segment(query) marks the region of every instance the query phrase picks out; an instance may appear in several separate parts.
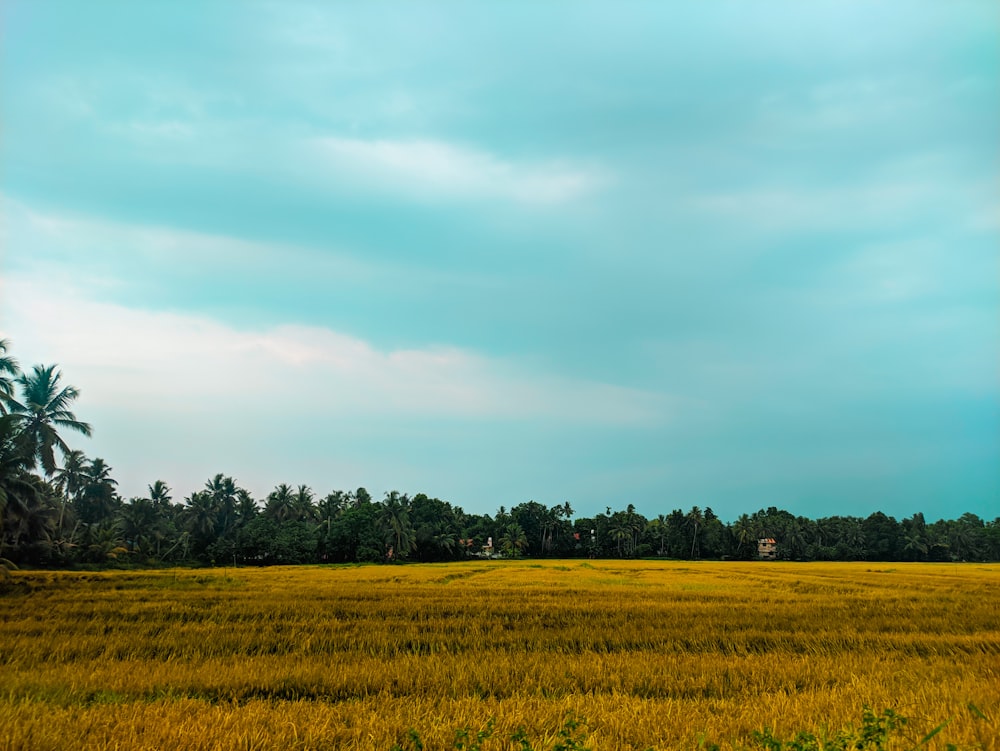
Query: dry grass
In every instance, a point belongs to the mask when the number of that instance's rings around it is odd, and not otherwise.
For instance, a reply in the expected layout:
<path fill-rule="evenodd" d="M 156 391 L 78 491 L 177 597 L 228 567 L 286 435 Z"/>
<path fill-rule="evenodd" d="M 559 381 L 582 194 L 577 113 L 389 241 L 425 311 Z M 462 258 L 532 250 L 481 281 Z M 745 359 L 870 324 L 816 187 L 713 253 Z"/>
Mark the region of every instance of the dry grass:
<path fill-rule="evenodd" d="M 770 725 L 780 735 L 857 723 L 863 706 L 890 707 L 911 718 L 912 742 L 946 718 L 955 719 L 928 747 L 943 747 L 943 741 L 989 749 L 1000 734 L 1000 566 L 974 565 L 577 562 L 479 562 L 448 565 L 257 569 L 84 574 L 15 572 L 0 587 L 0 749 L 128 748 L 133 749 L 389 748 L 414 726 L 429 748 L 450 748 L 456 727 L 482 728 L 495 717 L 497 734 L 484 748 L 514 748 L 507 738 L 521 724 L 545 748 L 570 710 L 587 719 L 593 749 L 693 748 L 706 736 L 727 747 L 748 745 L 750 731 Z M 971 701 L 990 719 L 975 719 L 966 708 Z"/>

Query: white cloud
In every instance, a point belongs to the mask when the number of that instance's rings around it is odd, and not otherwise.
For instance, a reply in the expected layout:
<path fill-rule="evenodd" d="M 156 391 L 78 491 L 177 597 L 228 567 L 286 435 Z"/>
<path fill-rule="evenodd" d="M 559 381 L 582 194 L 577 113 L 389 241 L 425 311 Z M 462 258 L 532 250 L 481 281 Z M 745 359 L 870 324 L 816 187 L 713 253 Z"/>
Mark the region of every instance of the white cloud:
<path fill-rule="evenodd" d="M 782 186 L 762 186 L 735 191 L 696 196 L 687 205 L 695 212 L 737 222 L 741 229 L 750 228 L 768 232 L 864 229 L 907 226 L 917 219 L 925 219 L 930 216 L 943 216 L 946 220 L 957 214 L 967 214 L 971 205 L 976 205 L 978 184 L 962 184 L 949 180 L 874 178 L 869 181 L 838 187 Z"/>
<path fill-rule="evenodd" d="M 937 104 L 926 96 L 926 87 L 920 87 L 918 82 L 895 78 L 889 79 L 854 78 L 830 81 L 802 90 L 786 90 L 772 93 L 760 100 L 753 126 L 753 138 L 762 143 L 786 148 L 790 146 L 801 147 L 799 139 L 812 139 L 840 134 L 856 127 L 869 129 L 914 117 L 923 110 Z"/>
<path fill-rule="evenodd" d="M 6 247 L 19 249 L 18 258 L 9 258 L 8 269 L 91 290 L 109 291 L 124 286 L 123 277 L 131 277 L 129 284 L 135 288 L 140 277 L 135 272 L 142 268 L 153 279 L 169 274 L 169 279 L 209 275 L 226 276 L 235 273 L 253 273 L 273 279 L 287 266 L 305 263 L 307 257 L 318 273 L 353 282 L 385 271 L 336 247 L 326 247 L 320 253 L 285 243 L 258 242 L 228 235 L 183 230 L 175 227 L 117 222 L 85 215 L 77 215 L 40 210 L 0 194 L 0 234 Z"/>
<path fill-rule="evenodd" d="M 329 137 L 314 140 L 313 144 L 335 173 L 347 175 L 372 187 L 424 197 L 496 198 L 532 204 L 555 204 L 574 200 L 596 189 L 603 180 L 596 172 L 559 162 L 521 164 L 505 160 L 493 154 L 440 141 L 428 140 L 369 140 Z"/>
<path fill-rule="evenodd" d="M 666 401 L 657 395 L 614 386 L 532 373 L 509 363 L 450 346 L 383 351 L 363 340 L 315 326 L 278 326 L 244 331 L 198 315 L 140 310 L 84 297 L 73 289 L 36 278 L 9 275 L 3 281 L 3 335 L 12 339 L 14 353 L 24 362 L 59 362 L 93 407 L 134 410 L 137 423 L 153 416 L 204 416 L 257 412 L 286 418 L 403 417 L 508 420 L 556 419 L 571 422 L 609 424 L 655 421 L 664 418 Z"/>

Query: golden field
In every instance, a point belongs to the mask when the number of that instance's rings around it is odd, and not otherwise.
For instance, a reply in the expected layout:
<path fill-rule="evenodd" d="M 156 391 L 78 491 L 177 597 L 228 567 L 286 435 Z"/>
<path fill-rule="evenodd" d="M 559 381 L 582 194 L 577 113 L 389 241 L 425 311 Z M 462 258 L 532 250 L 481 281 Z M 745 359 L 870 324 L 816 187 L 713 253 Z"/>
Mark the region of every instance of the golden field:
<path fill-rule="evenodd" d="M 483 749 L 520 749 L 509 737 L 522 725 L 537 749 L 550 748 L 568 712 L 586 719 L 590 749 L 693 749 L 706 739 L 728 748 L 753 747 L 749 733 L 769 725 L 780 737 L 857 725 L 863 707 L 892 708 L 910 719 L 904 749 L 949 717 L 952 722 L 923 747 L 996 748 L 1000 732 L 1000 566 L 957 564 L 686 563 L 639 561 L 477 561 L 458 564 L 79 573 L 13 571 L 0 584 L 0 749 L 389 749 L 415 727 L 427 748 L 453 748 L 455 728 L 482 729 L 492 717 L 497 729 Z M 971 702 L 987 719 L 973 716 Z"/>

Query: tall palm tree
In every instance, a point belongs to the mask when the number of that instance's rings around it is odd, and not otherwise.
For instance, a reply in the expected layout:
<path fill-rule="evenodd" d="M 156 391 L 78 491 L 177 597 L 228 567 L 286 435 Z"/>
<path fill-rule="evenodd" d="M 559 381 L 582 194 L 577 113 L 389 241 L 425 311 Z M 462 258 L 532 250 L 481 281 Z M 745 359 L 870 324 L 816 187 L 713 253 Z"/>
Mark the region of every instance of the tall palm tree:
<path fill-rule="evenodd" d="M 282 483 L 277 486 L 268 496 L 264 512 L 267 516 L 274 518 L 278 523 L 290 520 L 294 517 L 294 492 L 289 485 Z"/>
<path fill-rule="evenodd" d="M 686 522 L 693 530 L 691 552 L 691 559 L 695 558 L 695 552 L 697 541 L 698 529 L 704 518 L 702 512 L 698 506 L 693 506 L 686 516 Z"/>
<path fill-rule="evenodd" d="M 20 375 L 20 370 L 17 361 L 12 357 L 6 354 L 9 348 L 9 340 L 5 339 L 0 339 L 0 415 L 7 414 L 7 399 L 13 395 L 15 379 Z"/>
<path fill-rule="evenodd" d="M 36 503 L 39 490 L 36 476 L 28 472 L 29 458 L 14 415 L 1 415 L 0 420 L 0 555 L 2 555 L 4 540 L 3 530 L 7 521 L 17 518 Z"/>
<path fill-rule="evenodd" d="M 157 558 L 161 558 L 161 552 L 164 541 L 177 535 L 177 531 L 174 521 L 174 509 L 171 504 L 171 489 L 163 480 L 157 480 L 152 484 L 148 485 L 148 494 L 146 499 L 152 510 L 152 518 L 151 527 L 148 533 L 155 545 L 155 550 L 151 551 Z"/>
<path fill-rule="evenodd" d="M 16 380 L 21 392 L 20 401 L 12 396 L 4 396 L 9 412 L 16 416 L 20 429 L 28 441 L 31 451 L 31 468 L 36 467 L 39 460 L 46 475 L 51 476 L 57 468 L 54 451 L 57 446 L 64 455 L 71 451 L 56 428 L 69 428 L 90 437 L 92 430 L 89 424 L 78 420 L 70 408 L 79 395 L 79 391 L 73 386 L 60 387 L 61 375 L 55 365 L 49 366 L 35 365 L 31 373 L 22 373 Z"/>
<path fill-rule="evenodd" d="M 130 552 L 141 553 L 149 556 L 152 552 L 149 542 L 157 541 L 157 516 L 156 509 L 151 500 L 137 497 L 131 499 L 121 510 L 119 517 L 120 528 L 125 542 Z"/>
<path fill-rule="evenodd" d="M 220 535 L 227 534 L 235 524 L 235 518 L 237 487 L 233 478 L 219 473 L 205 483 L 205 491 L 211 496 L 217 517 L 217 528 Z"/>
<path fill-rule="evenodd" d="M 83 491 L 77 499 L 76 508 L 81 521 L 89 524 L 102 521 L 112 516 L 120 500 L 116 490 L 117 482 L 111 475 L 112 469 L 102 458 L 98 457 L 90 461 L 87 471 L 89 478 Z"/>
<path fill-rule="evenodd" d="M 629 555 L 631 552 L 629 545 L 632 538 L 632 530 L 630 525 L 627 520 L 623 515 L 617 514 L 617 519 L 613 522 L 609 531 L 612 539 L 615 540 L 617 547 L 617 553 L 620 558 L 623 554 L 623 545 L 625 555 Z"/>
<path fill-rule="evenodd" d="M 501 552 L 505 555 L 511 557 L 515 557 L 521 554 L 528 544 L 527 536 L 521 525 L 516 522 L 511 522 L 506 527 L 499 541 Z"/>
<path fill-rule="evenodd" d="M 55 486 L 70 500 L 74 500 L 84 489 L 90 480 L 88 460 L 84 453 L 79 450 L 71 450 L 65 454 L 62 468 L 57 469 L 53 476 Z"/>
<path fill-rule="evenodd" d="M 160 508 L 164 508 L 169 507 L 171 499 L 171 490 L 167 484 L 161 480 L 156 480 L 154 483 L 148 486 L 149 494 L 149 499 L 154 506 Z"/>
<path fill-rule="evenodd" d="M 667 517 L 663 514 L 659 514 L 656 519 L 650 521 L 646 529 L 653 534 L 653 536 L 659 540 L 659 546 L 657 555 L 662 556 L 666 555 L 666 547 L 665 543 L 667 531 Z"/>
<path fill-rule="evenodd" d="M 294 495 L 293 503 L 294 513 L 294 518 L 300 521 L 315 521 L 317 509 L 314 503 L 315 494 L 309 486 L 303 484 L 299 486 Z"/>
<path fill-rule="evenodd" d="M 16 548 L 21 547 L 23 554 L 25 548 L 36 547 L 51 548 L 58 515 L 58 511 L 53 502 L 51 487 L 36 475 L 26 473 L 21 480 L 25 488 L 32 485 L 31 492 L 16 495 L 18 504 L 9 508 L 10 512 L 5 517 L 1 534 Z M 4 543 L 0 542 L 0 552 Z"/>
<path fill-rule="evenodd" d="M 215 539 L 216 533 L 217 516 L 215 504 L 211 494 L 207 491 L 196 491 L 188 497 L 184 515 L 188 532 L 195 542 L 200 554 Z"/>
<path fill-rule="evenodd" d="M 755 550 L 754 544 L 756 543 L 755 536 L 750 518 L 745 512 L 737 520 L 731 529 L 737 543 L 736 554 L 738 558 L 742 555 L 745 545 L 748 549 Z"/>
<path fill-rule="evenodd" d="M 404 558 L 416 548 L 416 538 L 415 531 L 409 517 L 409 498 L 405 494 L 401 494 L 397 491 L 387 492 L 382 502 L 381 517 L 382 528 L 386 543 L 392 547 L 393 557 Z"/>
<path fill-rule="evenodd" d="M 60 490 L 62 497 L 58 526 L 58 531 L 61 537 L 65 516 L 66 503 L 79 504 L 80 497 L 87 487 L 91 480 L 89 463 L 83 452 L 79 450 L 71 450 L 65 454 L 62 468 L 57 469 L 54 475 L 55 487 Z"/>
<path fill-rule="evenodd" d="M 237 517 L 241 526 L 244 526 L 256 516 L 258 512 L 257 503 L 249 491 L 243 488 L 238 488 L 236 496 L 236 509 Z"/>

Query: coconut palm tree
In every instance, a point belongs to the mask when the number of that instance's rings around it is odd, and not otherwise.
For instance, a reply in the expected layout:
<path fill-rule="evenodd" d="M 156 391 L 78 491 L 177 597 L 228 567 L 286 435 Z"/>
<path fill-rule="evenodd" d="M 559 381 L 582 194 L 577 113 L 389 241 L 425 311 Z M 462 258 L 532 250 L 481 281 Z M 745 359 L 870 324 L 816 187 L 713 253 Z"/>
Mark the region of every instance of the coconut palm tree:
<path fill-rule="evenodd" d="M 275 488 L 268 496 L 264 511 L 265 515 L 273 518 L 280 523 L 294 519 L 294 492 L 289 485 L 282 483 Z"/>
<path fill-rule="evenodd" d="M 32 557 L 38 556 L 39 551 L 51 550 L 57 523 L 58 511 L 53 501 L 52 488 L 36 475 L 25 472 L 20 481 L 27 492 L 14 494 L 18 504 L 9 506 L 10 513 L 5 515 L 2 534 L 15 549 L 20 548 L 20 554 Z M 0 553 L 4 545 L 0 541 Z M 42 552 L 42 557 L 47 557 L 46 553 Z M 33 554 L 31 548 L 35 549 Z"/>
<path fill-rule="evenodd" d="M 148 556 L 153 552 L 151 543 L 157 542 L 157 513 L 152 501 L 147 498 L 136 498 L 131 499 L 121 510 L 119 516 L 119 523 L 123 538 L 130 552 L 143 554 Z"/>
<path fill-rule="evenodd" d="M 30 463 L 28 448 L 25 444 L 24 437 L 18 428 L 16 416 L 3 414 L 0 418 L 0 490 L 4 487 L 4 481 L 27 471 Z"/>
<path fill-rule="evenodd" d="M 609 531 L 611 537 L 616 543 L 618 556 L 629 555 L 631 552 L 629 543 L 632 541 L 632 528 L 622 514 L 615 514 L 617 518 L 613 521 Z"/>
<path fill-rule="evenodd" d="M 505 556 L 512 557 L 518 557 L 528 544 L 527 536 L 521 525 L 515 522 L 511 522 L 506 527 L 500 539 L 500 550 Z"/>
<path fill-rule="evenodd" d="M 102 521 L 112 516 L 120 500 L 116 492 L 117 481 L 111 476 L 112 468 L 100 457 L 91 460 L 87 469 L 88 480 L 82 492 L 76 500 L 75 506 L 81 521 L 89 524 Z"/>
<path fill-rule="evenodd" d="M 737 544 L 736 553 L 737 557 L 742 557 L 745 549 L 753 551 L 755 547 L 756 540 L 750 517 L 744 513 L 737 520 L 732 528 L 732 532 Z"/>
<path fill-rule="evenodd" d="M 17 421 L 14 415 L 2 415 L 0 419 L 0 556 L 2 554 L 5 537 L 3 533 L 8 521 L 12 521 L 18 518 L 36 503 L 39 490 L 36 476 L 28 471 L 29 459 L 22 435 L 17 426 Z"/>
<path fill-rule="evenodd" d="M 238 488 L 236 495 L 236 512 L 239 526 L 244 526 L 252 520 L 258 513 L 257 503 L 249 491 L 243 488 Z"/>
<path fill-rule="evenodd" d="M 61 375 L 55 365 L 49 366 L 35 365 L 31 373 L 23 373 L 15 379 L 22 393 L 19 400 L 10 395 L 4 397 L 9 412 L 15 416 L 20 430 L 28 442 L 32 469 L 40 462 L 45 474 L 51 476 L 57 468 L 54 451 L 57 446 L 64 455 L 71 451 L 56 428 L 69 428 L 90 437 L 92 430 L 89 424 L 78 420 L 70 408 L 79 395 L 79 391 L 73 386 L 60 387 Z"/>
<path fill-rule="evenodd" d="M 383 500 L 380 519 L 385 541 L 390 547 L 393 558 L 404 558 L 416 548 L 416 538 L 415 531 L 409 517 L 409 498 L 405 494 L 401 494 L 397 491 L 387 492 Z"/>
<path fill-rule="evenodd" d="M 79 450 L 71 450 L 64 456 L 63 467 L 56 470 L 54 474 L 55 487 L 60 490 L 62 497 L 58 526 L 58 533 L 62 535 L 67 503 L 79 504 L 80 497 L 91 480 L 89 463 L 83 452 Z"/>
<path fill-rule="evenodd" d="M 167 484 L 161 480 L 156 480 L 154 483 L 148 486 L 149 494 L 149 499 L 154 506 L 158 508 L 168 508 L 172 499 L 171 494 L 171 490 Z"/>
<path fill-rule="evenodd" d="M 79 450 L 71 450 L 64 455 L 63 467 L 57 469 L 53 475 L 54 485 L 66 496 L 67 500 L 73 500 L 84 490 L 90 479 L 88 460 L 84 453 Z"/>
<path fill-rule="evenodd" d="M 695 559 L 695 552 L 699 527 L 704 519 L 703 514 L 698 506 L 693 506 L 686 516 L 686 521 L 689 527 L 693 528 L 691 552 L 690 557 Z"/>
<path fill-rule="evenodd" d="M 314 501 L 315 494 L 309 486 L 302 484 L 296 490 L 293 500 L 294 518 L 300 521 L 316 521 L 317 511 Z"/>
<path fill-rule="evenodd" d="M 17 361 L 12 357 L 6 354 L 9 348 L 9 340 L 5 339 L 0 339 L 0 415 L 7 414 L 7 399 L 13 395 L 15 379 L 20 375 L 20 370 Z"/>
<path fill-rule="evenodd" d="M 195 552 L 200 555 L 205 552 L 208 546 L 215 541 L 218 517 L 214 500 L 208 491 L 196 491 L 186 499 L 187 503 L 184 513 L 186 530 L 194 544 Z"/>
<path fill-rule="evenodd" d="M 233 478 L 219 473 L 205 483 L 205 491 L 211 496 L 217 518 L 217 529 L 219 536 L 225 535 L 232 529 L 236 522 L 235 515 L 236 505 L 237 487 Z"/>

